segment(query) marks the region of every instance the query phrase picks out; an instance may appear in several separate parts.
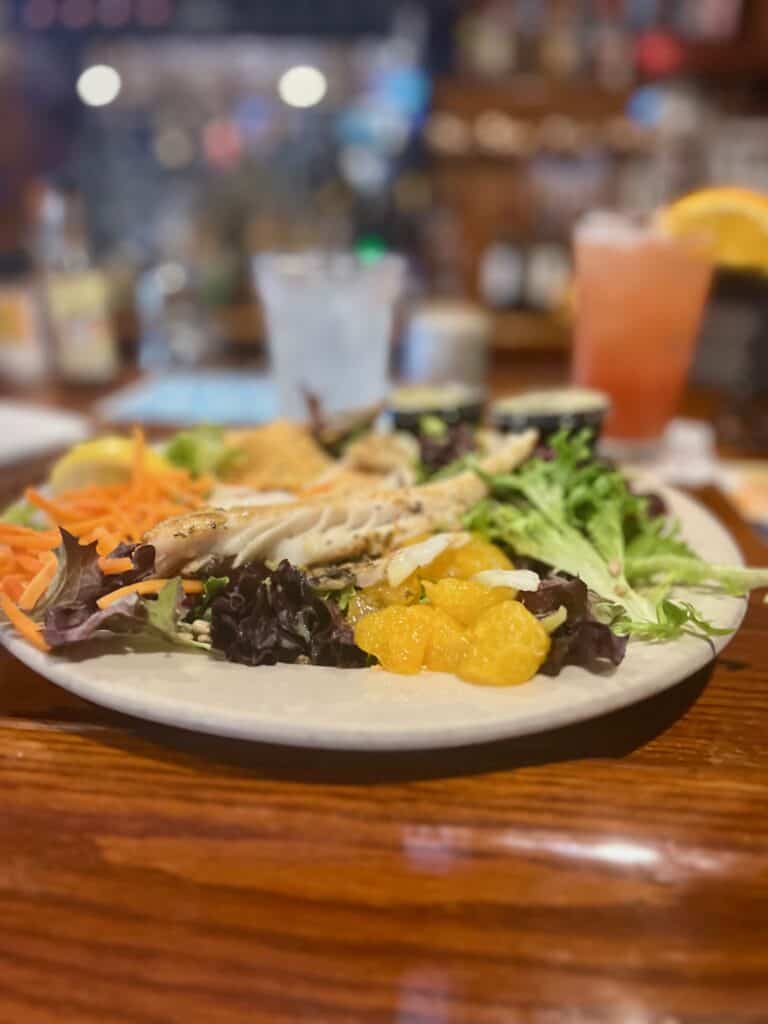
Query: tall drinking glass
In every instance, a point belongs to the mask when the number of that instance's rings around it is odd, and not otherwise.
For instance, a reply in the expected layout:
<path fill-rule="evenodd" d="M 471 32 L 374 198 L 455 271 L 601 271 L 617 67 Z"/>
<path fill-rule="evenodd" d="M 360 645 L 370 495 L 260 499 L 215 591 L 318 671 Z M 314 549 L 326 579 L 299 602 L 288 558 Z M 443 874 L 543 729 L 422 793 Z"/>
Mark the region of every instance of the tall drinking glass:
<path fill-rule="evenodd" d="M 577 384 L 605 391 L 613 401 L 604 429 L 604 436 L 629 455 L 654 449 L 679 404 L 692 358 L 713 268 L 702 247 L 688 240 L 667 237 L 655 228 L 638 226 L 618 214 L 594 212 L 582 219 L 575 228 L 576 326 L 574 345 L 573 376 Z"/>
<path fill-rule="evenodd" d="M 283 415 L 300 420 L 306 417 L 306 393 L 318 396 L 326 412 L 339 412 L 374 404 L 382 400 L 388 391 L 390 346 L 396 303 L 402 291 L 405 261 L 398 255 L 385 255 L 374 263 L 362 261 L 351 253 L 313 251 L 298 253 L 267 253 L 254 257 L 254 273 L 266 315 L 270 357 Z"/>

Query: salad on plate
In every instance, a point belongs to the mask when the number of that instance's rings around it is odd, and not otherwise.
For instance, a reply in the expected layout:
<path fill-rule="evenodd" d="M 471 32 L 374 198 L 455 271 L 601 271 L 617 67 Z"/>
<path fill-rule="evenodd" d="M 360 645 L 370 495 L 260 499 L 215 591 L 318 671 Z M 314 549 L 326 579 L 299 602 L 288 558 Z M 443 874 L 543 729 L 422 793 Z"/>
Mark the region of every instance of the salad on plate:
<path fill-rule="evenodd" d="M 524 683 L 538 673 L 556 676 L 566 664 L 608 673 L 622 662 L 628 643 L 670 643 L 688 633 L 706 639 L 721 632 L 695 605 L 698 590 L 738 596 L 768 584 L 768 569 L 710 564 L 690 548 L 659 495 L 641 492 L 617 467 L 594 453 L 589 429 L 561 430 L 541 445 L 534 430 L 510 434 L 427 415 L 414 431 L 378 431 L 373 411 L 332 424 L 278 421 L 251 430 L 227 431 L 209 426 L 182 432 L 160 447 L 149 447 L 139 428 L 129 437 L 104 437 L 75 446 L 55 465 L 45 485 L 28 489 L 0 520 L 0 608 L 7 623 L 41 651 L 55 651 L 110 635 L 127 640 L 142 636 L 252 667 L 284 663 L 356 668 L 379 665 L 392 673 L 449 672 L 470 684 L 500 686 Z"/>

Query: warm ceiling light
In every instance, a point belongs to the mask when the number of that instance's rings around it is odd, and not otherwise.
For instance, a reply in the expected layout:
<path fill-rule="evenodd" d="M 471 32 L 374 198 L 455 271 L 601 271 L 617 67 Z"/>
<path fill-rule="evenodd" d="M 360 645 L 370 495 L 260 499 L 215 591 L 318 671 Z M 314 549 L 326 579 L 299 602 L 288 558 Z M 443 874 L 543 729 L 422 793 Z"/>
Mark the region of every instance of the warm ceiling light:
<path fill-rule="evenodd" d="M 79 77 L 76 86 L 78 95 L 84 104 L 94 107 L 106 106 L 114 101 L 120 93 L 122 82 L 118 72 L 113 66 L 98 64 L 86 68 Z"/>
<path fill-rule="evenodd" d="M 307 65 L 298 65 L 290 68 L 283 73 L 278 82 L 278 92 L 281 99 L 289 106 L 300 108 L 312 107 L 320 102 L 327 92 L 327 78 L 318 68 Z"/>

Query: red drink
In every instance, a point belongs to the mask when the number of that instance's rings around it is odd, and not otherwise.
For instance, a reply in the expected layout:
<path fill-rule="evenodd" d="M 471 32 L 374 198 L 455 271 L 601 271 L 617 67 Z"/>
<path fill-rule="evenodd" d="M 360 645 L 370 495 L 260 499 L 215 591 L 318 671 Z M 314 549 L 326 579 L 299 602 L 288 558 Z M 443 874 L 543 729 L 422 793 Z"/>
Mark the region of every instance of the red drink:
<path fill-rule="evenodd" d="M 656 441 L 677 409 L 690 364 L 712 274 L 712 263 L 690 242 L 670 238 L 652 230 L 635 227 L 616 214 L 591 214 L 576 228 L 575 239 L 577 316 L 573 368 L 575 383 L 607 392 L 613 405 L 605 424 L 605 435 L 615 440 L 646 443 Z"/>

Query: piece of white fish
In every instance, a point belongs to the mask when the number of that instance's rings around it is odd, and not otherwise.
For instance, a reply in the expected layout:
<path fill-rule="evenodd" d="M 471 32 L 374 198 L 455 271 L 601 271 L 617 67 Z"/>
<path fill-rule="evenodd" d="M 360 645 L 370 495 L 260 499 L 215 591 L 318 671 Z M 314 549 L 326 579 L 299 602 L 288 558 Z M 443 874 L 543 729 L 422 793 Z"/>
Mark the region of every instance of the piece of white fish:
<path fill-rule="evenodd" d="M 300 567 L 327 565 L 359 558 L 377 558 L 421 534 L 460 529 L 464 514 L 487 493 L 486 485 L 478 474 L 470 469 L 454 477 L 426 485 L 349 496 L 315 496 L 300 501 L 278 505 L 202 510 L 167 520 L 148 532 L 143 540 L 156 548 L 156 572 L 161 576 L 195 573 L 209 566 L 225 562 L 237 566 L 253 561 L 277 561 L 284 559 Z M 495 452 L 479 460 L 479 466 L 487 473 L 502 473 L 511 470 L 531 453 L 538 437 L 535 430 L 511 436 Z"/>

